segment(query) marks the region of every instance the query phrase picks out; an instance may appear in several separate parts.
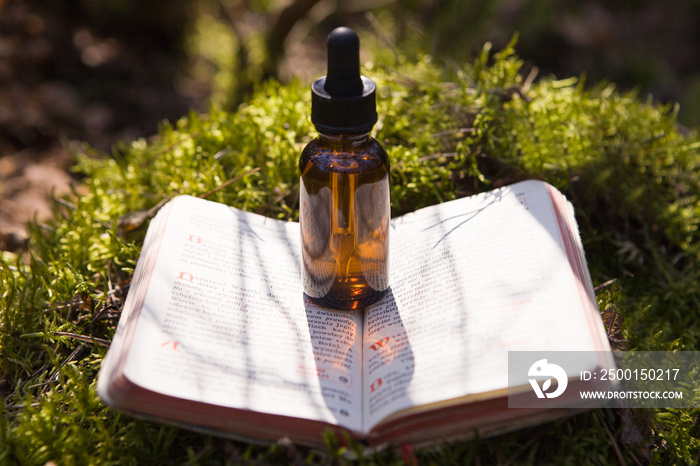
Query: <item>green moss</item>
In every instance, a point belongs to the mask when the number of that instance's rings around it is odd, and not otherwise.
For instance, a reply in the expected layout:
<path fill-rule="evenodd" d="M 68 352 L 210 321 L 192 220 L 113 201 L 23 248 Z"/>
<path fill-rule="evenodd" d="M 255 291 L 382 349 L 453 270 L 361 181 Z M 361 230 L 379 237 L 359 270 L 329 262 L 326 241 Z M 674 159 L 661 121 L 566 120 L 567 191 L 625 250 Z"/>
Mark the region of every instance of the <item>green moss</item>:
<path fill-rule="evenodd" d="M 365 453 L 360 446 L 329 437 L 326 451 L 309 451 L 282 444 L 266 448 L 212 438 L 115 414 L 101 405 L 94 392 L 94 378 L 114 328 L 153 208 L 174 194 L 199 195 L 264 215 L 291 220 L 298 218 L 298 154 L 315 134 L 309 120 L 309 93 L 306 85 L 267 82 L 233 113 L 214 108 L 206 114 L 192 113 L 173 123 L 165 123 L 153 138 L 120 144 L 109 157 L 85 147 L 76 156 L 76 171 L 81 174 L 87 191 L 54 202 L 54 220 L 31 226 L 31 251 L 23 258 L 5 252 L 0 263 L 0 382 L 3 416 L 0 420 L 0 462 L 38 464 L 53 460 L 62 463 L 206 463 L 214 461 L 325 462 L 351 454 L 377 464 L 419 460 L 443 464 L 470 461 L 539 464 L 619 463 L 618 454 L 632 464 L 648 451 L 652 462 L 683 464 L 699 460 L 698 410 L 649 412 L 651 428 L 640 429 L 649 448 L 625 444 L 619 433 L 625 426 L 617 412 L 594 411 L 560 422 L 491 439 L 445 445 L 416 452 L 407 447 L 394 451 Z M 545 77 L 533 83 L 519 75 L 521 63 L 510 47 L 494 56 L 486 46 L 480 55 L 462 68 L 445 67 L 426 57 L 402 58 L 371 71 L 378 84 L 380 120 L 374 132 L 391 154 L 392 210 L 397 215 L 428 205 L 488 189 L 525 178 L 540 178 L 555 184 L 574 203 L 595 285 L 616 280 L 598 291 L 601 311 L 614 311 L 616 327 L 632 349 L 699 350 L 700 320 L 700 232 L 700 138 L 678 132 L 675 108 L 654 105 L 606 84 L 588 88 L 578 79 L 557 80 Z"/>

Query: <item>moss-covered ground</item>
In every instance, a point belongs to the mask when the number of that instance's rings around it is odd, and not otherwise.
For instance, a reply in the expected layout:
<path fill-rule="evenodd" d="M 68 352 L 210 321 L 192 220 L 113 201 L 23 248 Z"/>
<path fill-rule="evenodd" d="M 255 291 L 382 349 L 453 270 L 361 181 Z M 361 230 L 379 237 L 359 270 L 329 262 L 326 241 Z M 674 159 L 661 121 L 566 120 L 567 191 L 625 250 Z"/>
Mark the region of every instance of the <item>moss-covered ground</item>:
<path fill-rule="evenodd" d="M 376 453 L 363 453 L 361 446 L 328 436 L 326 450 L 309 450 L 282 442 L 272 446 L 255 446 L 201 435 L 115 413 L 102 405 L 95 393 L 95 376 L 111 339 L 153 207 L 173 194 L 193 194 L 280 219 L 297 219 L 298 157 L 301 149 L 315 134 L 308 117 L 309 93 L 306 85 L 268 83 L 261 86 L 234 112 L 213 108 L 205 114 L 193 113 L 162 127 L 156 136 L 116 146 L 111 154 L 100 154 L 86 146 L 75 155 L 84 190 L 53 201 L 54 219 L 32 224 L 29 250 L 19 255 L 2 253 L 0 274 L 0 463 L 13 464 L 202 464 L 236 462 L 321 463 L 351 461 L 387 464 L 417 461 L 438 464 L 694 464 L 700 460 L 700 409 L 670 410 L 595 410 L 561 421 L 501 436 L 414 450 L 406 445 Z M 587 86 L 579 79 L 530 78 L 519 73 L 522 64 L 511 48 L 493 55 L 486 46 L 481 54 L 464 66 L 444 65 L 427 57 L 410 59 L 388 54 L 382 66 L 366 70 L 378 83 L 380 121 L 374 132 L 390 153 L 393 215 L 398 215 L 425 206 L 528 178 L 544 179 L 559 188 L 574 204 L 600 308 L 615 346 L 631 350 L 700 351 L 700 137 L 676 124 L 677 108 L 656 105 L 634 94 L 618 92 L 612 84 Z"/>

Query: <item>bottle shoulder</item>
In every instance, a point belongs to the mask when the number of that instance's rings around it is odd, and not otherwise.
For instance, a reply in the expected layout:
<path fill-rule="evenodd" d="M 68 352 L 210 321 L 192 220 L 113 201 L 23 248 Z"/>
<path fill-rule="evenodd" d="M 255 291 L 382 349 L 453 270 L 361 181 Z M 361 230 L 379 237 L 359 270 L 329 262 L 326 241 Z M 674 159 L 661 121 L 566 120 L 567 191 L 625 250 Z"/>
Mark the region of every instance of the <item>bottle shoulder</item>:
<path fill-rule="evenodd" d="M 375 139 L 367 136 L 362 142 L 351 144 L 345 141 L 329 141 L 318 137 L 305 146 L 300 156 L 299 165 L 302 172 L 307 165 L 312 164 L 321 169 L 330 169 L 334 166 L 352 166 L 361 171 L 377 169 L 383 165 L 388 172 L 389 162 L 387 153 L 381 144 Z"/>

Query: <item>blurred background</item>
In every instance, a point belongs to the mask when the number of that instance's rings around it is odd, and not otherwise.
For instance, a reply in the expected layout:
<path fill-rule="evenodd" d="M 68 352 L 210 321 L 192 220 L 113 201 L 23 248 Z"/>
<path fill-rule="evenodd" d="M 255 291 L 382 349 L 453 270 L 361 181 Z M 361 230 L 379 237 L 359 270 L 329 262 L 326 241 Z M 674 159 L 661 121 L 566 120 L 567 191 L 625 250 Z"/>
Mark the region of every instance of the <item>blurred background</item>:
<path fill-rule="evenodd" d="M 585 83 L 614 82 L 620 90 L 635 90 L 659 103 L 680 103 L 679 124 L 691 129 L 700 126 L 700 0 L 351 0 L 0 0 L 0 250 L 18 249 L 25 239 L 24 224 L 35 216 L 40 220 L 50 214 L 46 198 L 52 191 L 59 196 L 76 184 L 69 171 L 72 161 L 70 150 L 79 150 L 81 142 L 108 153 L 116 143 L 154 135 L 163 119 L 173 121 L 192 109 L 205 111 L 213 104 L 233 110 L 260 81 L 267 79 L 311 81 L 325 72 L 325 38 L 334 27 L 348 25 L 356 29 L 362 38 L 363 61 L 389 53 L 415 56 L 428 53 L 455 66 L 468 61 L 489 40 L 498 51 L 518 33 L 517 52 L 524 61 L 524 74 L 536 67 L 538 76 L 585 76 Z"/>

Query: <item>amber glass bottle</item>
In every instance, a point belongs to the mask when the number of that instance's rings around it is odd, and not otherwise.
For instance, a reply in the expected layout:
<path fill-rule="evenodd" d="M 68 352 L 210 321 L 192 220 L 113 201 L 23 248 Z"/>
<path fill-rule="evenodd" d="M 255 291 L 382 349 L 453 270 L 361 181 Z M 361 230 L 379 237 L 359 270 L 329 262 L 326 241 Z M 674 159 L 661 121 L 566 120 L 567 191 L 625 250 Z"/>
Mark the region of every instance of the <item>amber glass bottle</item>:
<path fill-rule="evenodd" d="M 338 28 L 328 36 L 328 74 L 312 84 L 312 121 L 320 135 L 306 146 L 300 157 L 300 224 L 301 230 L 304 292 L 313 301 L 325 307 L 336 309 L 357 309 L 378 301 L 388 288 L 389 231 L 390 213 L 389 182 L 389 163 L 385 149 L 368 134 L 377 120 L 375 97 L 375 84 L 359 73 L 359 40 L 354 32 L 347 28 Z"/>

